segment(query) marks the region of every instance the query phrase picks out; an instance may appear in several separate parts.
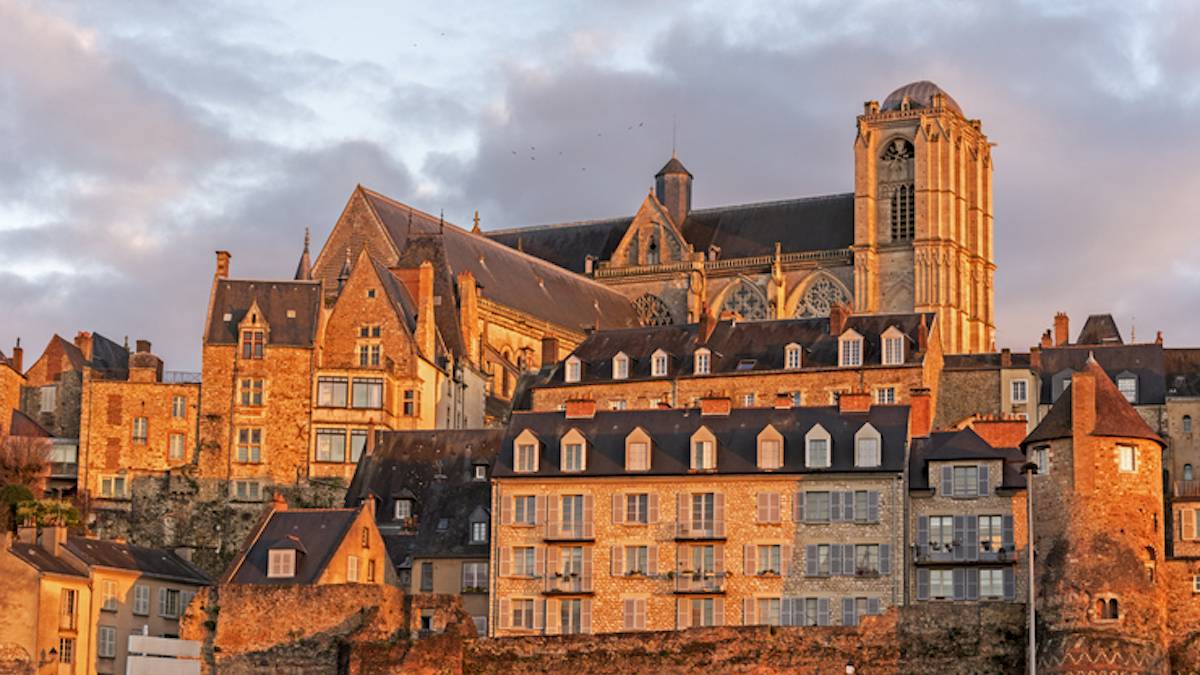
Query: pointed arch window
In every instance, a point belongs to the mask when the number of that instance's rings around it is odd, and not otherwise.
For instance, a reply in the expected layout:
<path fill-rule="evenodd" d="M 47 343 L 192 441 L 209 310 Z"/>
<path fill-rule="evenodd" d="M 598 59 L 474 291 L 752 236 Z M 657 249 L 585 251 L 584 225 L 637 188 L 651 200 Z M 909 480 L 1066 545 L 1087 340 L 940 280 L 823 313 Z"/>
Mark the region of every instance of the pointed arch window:
<path fill-rule="evenodd" d="M 829 315 L 831 307 L 836 303 L 850 303 L 850 297 L 841 286 L 826 275 L 822 274 L 811 283 L 798 303 L 794 314 L 796 318 L 824 317 Z"/>
<path fill-rule="evenodd" d="M 893 190 L 891 197 L 891 240 L 896 241 L 910 240 L 914 238 L 915 230 L 915 192 L 914 187 L 910 182 L 896 186 Z"/>
<path fill-rule="evenodd" d="M 722 312 L 735 312 L 745 320 L 756 321 L 769 319 L 769 313 L 766 301 L 761 292 L 745 281 L 739 281 L 735 287 L 728 293 L 722 305 Z"/>
<path fill-rule="evenodd" d="M 643 294 L 634 301 L 634 306 L 641 324 L 645 326 L 658 326 L 674 324 L 674 319 L 668 307 L 662 299 L 652 294 Z"/>

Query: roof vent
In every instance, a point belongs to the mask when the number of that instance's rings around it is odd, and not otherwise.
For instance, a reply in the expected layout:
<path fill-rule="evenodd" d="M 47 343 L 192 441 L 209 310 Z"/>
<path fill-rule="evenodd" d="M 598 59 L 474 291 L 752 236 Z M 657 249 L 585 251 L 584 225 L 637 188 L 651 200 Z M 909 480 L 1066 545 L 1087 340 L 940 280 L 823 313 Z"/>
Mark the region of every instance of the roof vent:
<path fill-rule="evenodd" d="M 232 321 L 232 314 L 227 312 L 223 314 L 223 321 L 227 322 Z"/>

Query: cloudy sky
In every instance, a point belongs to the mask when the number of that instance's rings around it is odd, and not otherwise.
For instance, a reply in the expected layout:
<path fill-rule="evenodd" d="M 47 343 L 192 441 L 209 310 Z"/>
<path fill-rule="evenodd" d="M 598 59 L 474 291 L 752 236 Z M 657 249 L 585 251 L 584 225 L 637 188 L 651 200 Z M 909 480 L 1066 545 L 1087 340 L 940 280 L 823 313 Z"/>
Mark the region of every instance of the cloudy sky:
<path fill-rule="evenodd" d="M 19 335 L 30 359 L 56 331 L 68 338 L 84 328 L 115 338 L 150 338 L 170 369 L 199 369 L 200 339 L 216 248 L 231 250 L 235 277 L 287 278 L 294 269 L 306 226 L 321 243 L 357 182 L 467 225 L 477 208 L 485 228 L 630 214 L 671 152 L 673 119 L 680 156 L 696 176 L 695 205 L 706 206 L 851 190 L 854 119 L 867 99 L 881 99 L 904 82 L 929 78 L 947 89 L 994 141 L 998 306 L 1001 347 L 1028 348 L 1059 309 L 1071 312 L 1077 329 L 1088 312 L 1114 312 L 1127 339 L 1133 325 L 1143 341 L 1163 329 L 1170 345 L 1200 345 L 1200 39 L 1200 4 L 1163 2 L 780 2 L 475 2 L 80 2 L 0 0 L 0 349 L 7 353 Z"/>

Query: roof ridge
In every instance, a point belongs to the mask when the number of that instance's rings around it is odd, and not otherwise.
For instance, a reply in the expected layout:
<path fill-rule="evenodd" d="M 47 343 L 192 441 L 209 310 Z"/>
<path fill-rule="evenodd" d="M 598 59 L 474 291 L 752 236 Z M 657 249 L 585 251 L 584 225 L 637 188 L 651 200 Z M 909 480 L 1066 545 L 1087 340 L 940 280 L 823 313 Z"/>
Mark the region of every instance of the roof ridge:
<path fill-rule="evenodd" d="M 400 201 L 375 190 L 359 184 L 359 186 L 364 192 L 388 202 L 393 205 L 403 209 L 407 209 L 413 213 L 422 215 L 431 219 L 443 219 L 440 217 L 436 217 L 429 213 L 421 209 L 416 208 L 409 204 Z"/>
<path fill-rule="evenodd" d="M 319 280 L 280 280 L 258 279 L 230 278 L 224 278 L 219 281 L 222 282 L 264 283 L 277 284 L 303 285 L 316 286 L 320 286 L 322 282 Z"/>

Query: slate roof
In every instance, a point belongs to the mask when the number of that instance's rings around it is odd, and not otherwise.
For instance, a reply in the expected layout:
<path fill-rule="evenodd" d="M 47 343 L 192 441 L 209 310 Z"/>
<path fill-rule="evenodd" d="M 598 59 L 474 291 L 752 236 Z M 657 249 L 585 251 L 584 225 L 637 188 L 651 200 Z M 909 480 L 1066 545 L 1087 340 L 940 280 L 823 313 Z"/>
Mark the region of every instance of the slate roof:
<path fill-rule="evenodd" d="M 985 370 L 998 369 L 1002 367 L 1002 355 L 998 352 L 991 353 L 963 354 L 944 354 L 943 370 Z M 1029 352 L 1021 353 L 1013 352 L 1011 356 L 1011 365 L 1005 367 L 1014 368 L 1030 368 L 1030 362 Z"/>
<path fill-rule="evenodd" d="M 17 409 L 13 409 L 9 426 L 8 424 L 9 433 L 13 436 L 45 438 L 50 438 L 54 435 L 45 428 L 32 417 L 25 413 Z"/>
<path fill-rule="evenodd" d="M 597 411 L 591 419 L 567 419 L 563 412 L 514 412 L 492 475 L 505 478 L 565 476 L 629 476 L 624 469 L 625 438 L 639 426 L 652 438 L 651 469 L 638 475 L 689 475 L 690 438 L 703 425 L 716 436 L 717 474 L 808 473 L 862 473 L 901 472 L 904 468 L 909 406 L 874 406 L 866 413 L 840 413 L 837 407 L 761 408 L 739 408 L 724 416 L 702 416 L 698 409 L 677 409 Z M 853 437 L 868 421 L 882 434 L 881 466 L 876 468 L 854 468 Z M 757 435 L 770 423 L 784 438 L 784 467 L 770 473 L 757 468 Z M 577 429 L 588 441 L 586 471 L 566 474 L 560 471 L 560 438 L 572 429 Z M 805 468 L 805 435 L 819 423 L 832 437 L 831 467 L 826 469 Z M 528 429 L 540 440 L 539 472 L 518 474 L 513 471 L 513 446 L 516 438 Z"/>
<path fill-rule="evenodd" d="M 294 585 L 313 584 L 319 579 L 331 558 L 344 539 L 358 515 L 358 508 L 344 509 L 313 509 L 279 510 L 270 513 L 265 523 L 243 556 L 239 560 L 229 583 L 263 585 Z M 267 577 L 269 549 L 287 540 L 286 547 L 304 551 L 297 557 L 295 577 L 271 578 Z"/>
<path fill-rule="evenodd" d="M 969 427 L 961 430 L 934 432 L 927 438 L 912 439 L 909 470 L 909 490 L 929 490 L 928 463 L 934 461 L 977 460 L 1001 460 L 1003 468 L 1001 487 L 1008 489 L 1025 489 L 1026 482 L 1021 470 L 1027 459 L 1019 448 L 995 448 Z"/>
<path fill-rule="evenodd" d="M 92 352 L 90 366 L 94 369 L 107 372 L 123 378 L 127 374 L 130 352 L 124 345 L 109 339 L 98 333 L 92 333 Z"/>
<path fill-rule="evenodd" d="M 314 281 L 269 281 L 220 279 L 216 283 L 209 322 L 205 334 L 205 344 L 238 344 L 237 326 L 256 301 L 270 329 L 268 344 L 301 347 L 312 347 L 320 320 L 321 284 Z M 286 317 L 289 310 L 295 311 L 295 318 Z M 228 321 L 223 318 L 227 313 L 232 317 Z"/>
<path fill-rule="evenodd" d="M 1111 380 L 1122 373 L 1128 371 L 1138 377 L 1138 404 L 1158 405 L 1165 402 L 1166 383 L 1162 346 L 1156 343 L 1128 345 L 1113 344 L 1105 345 L 1069 345 L 1042 349 L 1040 357 L 1041 392 L 1040 401 L 1053 401 L 1053 376 L 1066 370 L 1077 371 L 1083 369 L 1092 354 Z"/>
<path fill-rule="evenodd" d="M 679 159 L 673 154 L 670 160 L 657 172 L 656 177 L 671 174 L 684 174 L 691 176 L 692 174 L 687 170 Z"/>
<path fill-rule="evenodd" d="M 1079 334 L 1075 344 L 1081 345 L 1124 344 L 1115 320 L 1111 314 L 1094 314 L 1089 316 Z"/>
<path fill-rule="evenodd" d="M 886 97 L 881 106 L 881 110 L 899 110 L 903 99 L 908 96 L 911 108 L 931 107 L 933 94 L 941 93 L 945 98 L 945 106 L 961 115 L 964 114 L 958 103 L 944 90 L 933 82 L 926 80 L 921 80 L 904 85 L 895 90 Z"/>
<path fill-rule="evenodd" d="M 794 342 L 802 347 L 802 369 L 837 366 L 838 337 L 830 335 L 830 320 L 826 317 L 767 321 L 719 321 L 706 342 L 702 341 L 699 324 L 672 325 L 595 332 L 587 337 L 571 354 L 585 362 L 580 382 L 612 381 L 613 357 L 622 352 L 631 358 L 629 379 L 663 379 L 651 377 L 652 354 L 661 348 L 671 357 L 667 377 L 693 375 L 693 353 L 702 346 L 711 350 L 710 370 L 712 374 L 771 371 L 784 369 L 785 347 Z M 882 358 L 881 334 L 894 325 L 907 336 L 905 363 L 914 365 L 923 362 L 924 353 L 918 350 L 918 333 L 921 320 L 932 327 L 934 314 L 891 314 L 853 315 L 847 319 L 846 328 L 855 330 L 864 337 L 864 365 L 880 365 Z M 549 381 L 550 386 L 565 384 L 565 368 L 561 363 Z"/>
<path fill-rule="evenodd" d="M 1194 348 L 1185 349 L 1164 349 L 1163 354 L 1168 396 L 1200 396 L 1200 349 Z"/>
<path fill-rule="evenodd" d="M 783 253 L 843 249 L 853 244 L 853 193 L 847 193 L 691 210 L 680 229 L 685 239 L 698 251 L 705 252 L 714 245 L 720 248 L 720 258 L 725 259 L 775 254 L 775 243 L 779 242 Z M 589 254 L 600 260 L 609 260 L 632 221 L 632 216 L 607 219 L 497 230 L 483 233 L 489 238 L 578 273 L 585 272 L 585 259 Z"/>
<path fill-rule="evenodd" d="M 213 580 L 204 571 L 169 550 L 144 547 L 114 541 L 68 536 L 64 547 L 88 566 L 105 567 L 133 571 L 145 576 L 197 585 L 211 585 Z"/>
<path fill-rule="evenodd" d="M 1161 438 L 1155 433 L 1119 391 L 1104 369 L 1096 360 L 1089 360 L 1078 372 L 1092 374 L 1095 378 L 1095 424 L 1090 433 L 1097 436 L 1136 438 L 1152 440 L 1165 445 Z M 1022 443 L 1022 447 L 1026 447 L 1032 443 L 1072 437 L 1072 400 L 1075 387 L 1071 385 L 1058 399 L 1044 418 Z"/>
<path fill-rule="evenodd" d="M 23 543 L 14 541 L 10 551 L 17 557 L 29 564 L 40 572 L 85 578 L 89 576 L 88 571 L 75 563 L 62 557 L 56 557 L 51 553 L 37 544 Z"/>
<path fill-rule="evenodd" d="M 398 568 L 410 567 L 412 557 L 470 557 L 484 559 L 488 557 L 488 544 L 470 544 L 470 516 L 480 508 L 485 515 L 490 509 L 490 482 L 473 480 L 474 465 L 483 463 L 490 466 L 497 455 L 504 433 L 503 429 L 382 432 L 374 452 L 363 454 L 347 492 L 346 505 L 357 505 L 369 496 L 377 499 L 376 519 L 394 565 Z M 394 520 L 395 502 L 402 498 L 412 499 L 417 528 L 409 528 Z M 447 527 L 438 529 L 442 519 Z"/>
<path fill-rule="evenodd" d="M 372 264 L 386 294 L 398 314 L 405 323 L 410 332 L 416 330 L 417 312 L 417 303 L 410 295 L 403 283 L 382 264 L 370 258 Z"/>

